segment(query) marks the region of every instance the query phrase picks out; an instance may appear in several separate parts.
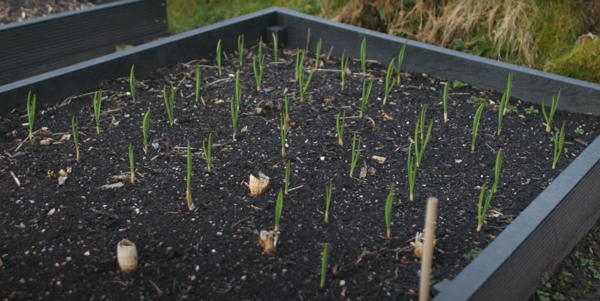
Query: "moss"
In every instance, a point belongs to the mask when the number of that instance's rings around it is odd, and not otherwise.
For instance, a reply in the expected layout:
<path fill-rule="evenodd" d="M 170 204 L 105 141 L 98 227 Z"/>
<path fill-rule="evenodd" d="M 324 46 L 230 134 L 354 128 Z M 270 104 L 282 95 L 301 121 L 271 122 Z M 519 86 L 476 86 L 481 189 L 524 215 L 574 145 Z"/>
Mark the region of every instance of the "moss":
<path fill-rule="evenodd" d="M 552 59 L 547 62 L 544 67 L 544 71 L 591 82 L 600 83 L 600 43 L 596 37 L 581 39 L 570 51 L 561 56 Z"/>

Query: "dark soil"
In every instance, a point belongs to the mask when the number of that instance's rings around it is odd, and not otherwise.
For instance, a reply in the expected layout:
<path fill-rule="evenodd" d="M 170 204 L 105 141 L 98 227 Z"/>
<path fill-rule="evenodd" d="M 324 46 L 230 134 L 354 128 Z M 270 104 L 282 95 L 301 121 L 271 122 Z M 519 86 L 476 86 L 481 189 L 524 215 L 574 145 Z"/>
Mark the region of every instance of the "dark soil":
<path fill-rule="evenodd" d="M 0 25 L 28 20 L 62 12 L 84 9 L 92 7 L 95 5 L 102 4 L 102 0 L 0 0 Z"/>
<path fill-rule="evenodd" d="M 0 190 L 4 192 L 0 208 L 0 256 L 5 265 L 0 271 L 0 295 L 6 298 L 41 300 L 96 300 L 153 299 L 161 295 L 168 300 L 248 300 L 417 299 L 420 263 L 413 255 L 410 241 L 422 229 L 426 197 L 435 196 L 440 200 L 432 283 L 454 278 L 472 259 L 472 255 L 487 246 L 598 134 L 598 117 L 557 112 L 553 125 L 567 124 L 565 150 L 555 170 L 551 169 L 553 145 L 540 114 L 524 114 L 531 104 L 510 99 L 517 113 L 504 115 L 502 135 L 496 136 L 499 94 L 469 86 L 450 90 L 448 123 L 442 122 L 442 81 L 423 74 L 403 73 L 402 86 L 394 88 L 386 106 L 382 106 L 384 71 L 378 63 L 368 64 L 368 73 L 376 78 L 363 119 L 358 118 L 363 76 L 356 73 L 346 79 L 346 89 L 340 90 L 339 60 L 326 60 L 312 78 L 305 101 L 301 104 L 294 79 L 295 51 L 282 50 L 280 62 L 274 63 L 268 49 L 262 93 L 257 91 L 252 69 L 253 48 L 247 55 L 241 72 L 243 97 L 236 140 L 232 140 L 230 102 L 234 94 L 234 81 L 222 80 L 239 69 L 234 55 L 225 60 L 223 77 L 218 75 L 214 60 L 202 60 L 202 101 L 196 103 L 194 92 L 196 62 L 183 63 L 138 76 L 136 102 L 131 101 L 128 79 L 109 80 L 97 86 L 104 92 L 100 134 L 96 134 L 90 92 L 48 106 L 38 105 L 35 124 L 35 146 L 27 142 L 26 110 L 20 107 L 1 119 Z M 431 138 L 417 175 L 414 201 L 408 201 L 407 152 L 422 106 L 427 105 L 427 121 L 434 120 Z M 283 183 L 286 159 L 291 161 L 290 192 L 284 198 L 280 239 L 274 256 L 265 255 L 257 244 L 258 231 L 272 229 L 276 197 Z M 504 159 L 498 192 L 493 198 L 483 231 L 476 233 L 479 188 L 487 178 L 493 180 L 497 150 L 503 149 Z M 139 255 L 139 268 L 130 274 L 120 273 L 116 260 L 116 244 L 126 237 L 136 244 Z M 287 157 L 282 159 L 279 128 L 280 114 L 286 88 L 290 101 L 290 128 L 287 141 Z M 100 188 L 129 171 L 128 146 L 134 147 L 137 184 L 111 189 Z M 476 107 L 467 102 L 473 97 L 484 98 L 489 105 L 484 109 L 474 154 L 470 152 L 472 122 Z M 185 201 L 186 173 L 185 147 L 189 143 L 193 149 L 192 195 L 196 210 L 189 212 Z M 251 198 L 244 182 L 261 171 L 272 179 L 267 194 Z M 175 125 L 169 125 L 162 97 L 162 88 L 172 83 L 175 87 Z M 392 183 L 395 187 L 391 239 L 385 239 L 384 204 Z M 75 162 L 74 143 L 64 135 L 70 134 L 73 115 L 80 119 L 81 161 Z M 332 246 L 325 288 L 319 289 L 321 253 L 326 242 Z M 349 177 L 353 133 L 362 138 L 361 153 L 353 178 Z M 141 125 L 146 110 L 151 109 L 149 152 L 144 155 Z M 208 172 L 201 145 L 210 132 L 213 136 L 212 172 Z M 344 146 L 338 146 L 335 128 L 335 115 L 346 111 Z M 329 224 L 324 222 L 325 187 L 330 180 L 334 185 Z M 66 184 L 58 186 L 56 176 L 61 169 L 70 170 Z M 361 63 L 352 60 L 350 70 L 358 73 Z M 387 158 L 382 165 L 371 158 L 375 155 Z M 22 184 L 19 188 L 9 173 L 13 172 Z M 581 136 L 573 132 L 579 126 L 586 132 Z M 40 146 L 40 141 L 50 141 L 52 145 Z M 365 178 L 358 177 L 365 167 Z"/>

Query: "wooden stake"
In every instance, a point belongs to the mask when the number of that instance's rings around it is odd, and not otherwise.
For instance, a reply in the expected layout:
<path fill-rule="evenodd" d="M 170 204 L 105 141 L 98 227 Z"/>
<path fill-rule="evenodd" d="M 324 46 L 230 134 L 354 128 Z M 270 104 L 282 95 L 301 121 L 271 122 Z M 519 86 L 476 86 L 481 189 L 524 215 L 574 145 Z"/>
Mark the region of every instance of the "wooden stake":
<path fill-rule="evenodd" d="M 438 198 L 430 197 L 427 202 L 427 206 L 425 222 L 423 254 L 422 255 L 420 284 L 419 297 L 419 301 L 429 301 L 429 292 L 431 269 L 433 253 L 437 212 Z"/>

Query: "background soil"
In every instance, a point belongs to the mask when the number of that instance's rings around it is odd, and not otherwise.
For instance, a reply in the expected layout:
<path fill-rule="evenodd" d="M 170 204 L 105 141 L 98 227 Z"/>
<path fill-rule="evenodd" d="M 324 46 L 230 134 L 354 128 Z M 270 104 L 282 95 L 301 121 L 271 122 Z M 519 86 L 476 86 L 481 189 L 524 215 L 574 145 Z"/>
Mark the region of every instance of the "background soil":
<path fill-rule="evenodd" d="M 420 262 L 413 257 L 409 241 L 422 229 L 425 198 L 435 196 L 441 200 L 432 283 L 453 278 L 483 248 L 598 135 L 598 117 L 557 112 L 554 125 L 566 124 L 566 148 L 556 170 L 551 170 L 552 135 L 545 133 L 541 115 L 524 114 L 530 104 L 510 99 L 517 113 L 505 115 L 502 135 L 496 136 L 497 103 L 502 95 L 468 86 L 450 90 L 449 123 L 442 123 L 442 81 L 423 74 L 403 73 L 402 86 L 393 90 L 388 104 L 383 108 L 381 101 L 385 72 L 378 63 L 369 64 L 368 71 L 376 80 L 363 119 L 358 118 L 363 75 L 355 74 L 347 79 L 346 89 L 340 90 L 339 70 L 339 60 L 329 60 L 314 74 L 305 103 L 299 102 L 297 83 L 293 81 L 295 52 L 283 49 L 280 62 L 274 62 L 267 48 L 267 62 L 262 92 L 256 92 L 249 52 L 241 69 L 231 55 L 220 78 L 213 60 L 201 60 L 203 85 L 200 102 L 194 101 L 195 62 L 183 63 L 138 76 L 136 101 L 132 103 L 127 78 L 101 83 L 104 96 L 100 135 L 95 133 L 90 92 L 38 108 L 35 124 L 36 144 L 22 143 L 27 131 L 24 107 L 0 119 L 2 127 L 0 190 L 7 192 L 0 206 L 2 228 L 0 294 L 8 298 L 54 300 L 153 298 L 161 294 L 173 299 L 275 300 L 280 299 L 416 299 Z M 432 137 L 417 176 L 414 201 L 408 201 L 405 155 L 422 105 L 427 105 L 427 120 L 434 119 Z M 276 195 L 282 186 L 286 159 L 291 161 L 290 193 L 285 196 L 280 240 L 275 257 L 266 256 L 256 244 L 258 231 L 271 229 Z M 476 203 L 481 183 L 492 177 L 496 153 L 501 147 L 505 153 L 498 194 L 494 198 L 484 231 L 476 232 Z M 133 274 L 121 274 L 115 261 L 116 244 L 125 237 L 135 242 L 139 251 L 140 265 Z M 243 99 L 237 139 L 232 141 L 229 103 L 234 93 L 234 82 L 225 78 L 239 69 L 242 76 Z M 100 188 L 129 170 L 127 153 L 129 143 L 134 147 L 138 184 L 110 190 Z M 287 141 L 287 157 L 282 159 L 278 125 L 285 89 L 290 97 L 291 126 Z M 190 212 L 185 204 L 185 147 L 189 141 L 193 149 L 192 193 L 197 210 Z M 476 153 L 470 153 L 472 116 L 477 108 L 467 102 L 474 96 L 488 102 L 481 120 Z M 251 198 L 243 182 L 260 171 L 271 177 L 271 187 L 265 195 Z M 167 123 L 161 89 L 172 83 L 176 87 L 175 126 Z M 392 238 L 385 240 L 384 201 L 392 183 L 395 187 Z M 333 245 L 325 289 L 319 290 L 320 253 L 325 242 Z M 80 162 L 74 160 L 73 142 L 67 138 L 73 116 L 79 116 L 82 145 Z M 353 133 L 362 138 L 360 159 L 353 179 L 348 177 Z M 151 110 L 150 139 L 153 143 L 147 155 L 142 152 L 141 123 L 145 111 Z M 210 132 L 213 136 L 213 171 L 208 173 L 200 147 Z M 334 188 L 329 224 L 323 222 L 325 185 L 331 180 Z M 344 147 L 337 145 L 335 115 L 347 112 Z M 71 170 L 66 184 L 58 185 L 55 176 L 60 169 Z M 387 157 L 383 165 L 371 159 L 372 155 Z M 350 70 L 358 72 L 360 63 L 352 60 Z M 18 188 L 10 174 L 11 170 L 23 185 Z M 39 146 L 41 140 L 50 139 L 51 146 Z M 573 130 L 581 127 L 586 134 L 577 136 Z M 364 166 L 367 175 L 358 178 Z"/>
<path fill-rule="evenodd" d="M 83 9 L 92 7 L 95 5 L 102 4 L 102 0 L 20 0 L 0 0 L 0 25 L 13 23 L 63 12 Z"/>

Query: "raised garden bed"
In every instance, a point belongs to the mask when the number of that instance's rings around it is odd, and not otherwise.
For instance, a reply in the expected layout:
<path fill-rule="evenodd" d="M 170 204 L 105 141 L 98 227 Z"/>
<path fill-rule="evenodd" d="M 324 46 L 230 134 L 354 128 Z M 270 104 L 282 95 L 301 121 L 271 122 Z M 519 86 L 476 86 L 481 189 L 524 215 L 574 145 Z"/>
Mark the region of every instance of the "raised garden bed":
<path fill-rule="evenodd" d="M 376 171 L 362 180 L 348 179 L 350 133 L 343 148 L 336 145 L 333 114 L 345 108 L 349 115 L 357 113 L 362 77 L 350 78 L 345 91 L 339 91 L 337 73 L 316 73 L 311 99 L 301 105 L 293 95 L 296 84 L 292 82 L 294 49 L 305 45 L 310 27 L 310 50 L 314 50 L 319 37 L 323 39 L 323 52 L 339 57 L 344 52 L 358 58 L 360 43 L 366 36 L 368 58 L 386 64 L 399 53 L 403 40 L 274 8 L 36 77 L 0 87 L 0 111 L 21 112 L 30 89 L 38 95 L 39 105 L 61 103 L 70 96 L 103 88 L 108 96 L 106 104 L 119 126 L 109 129 L 105 120 L 102 134 L 94 134 L 89 95 L 70 99 L 71 104 L 52 108 L 37 117 L 53 132 L 68 132 L 72 115 L 79 114 L 86 141 L 80 164 L 73 161 L 71 141 L 47 147 L 22 145 L 35 157 L 16 157 L 13 148 L 3 160 L 26 160 L 28 168 L 16 173 L 25 183 L 18 191 L 5 168 L 1 186 L 12 193 L 5 207 L 7 226 L 17 230 L 31 250 L 17 249 L 5 242 L 0 246 L 7 275 L 21 265 L 40 264 L 36 276 L 14 274 L 0 289 L 8 294 L 38 296 L 33 284 L 46 281 L 49 298 L 70 293 L 74 296 L 134 294 L 149 297 L 157 294 L 150 280 L 172 298 L 192 295 L 228 299 L 337 298 L 342 292 L 352 298 L 410 297 L 414 295 L 417 266 L 406 241 L 422 228 L 423 199 L 432 194 L 442 200 L 438 248 L 433 274 L 435 283 L 449 277 L 453 282 L 442 287 L 436 300 L 511 300 L 527 298 L 535 289 L 540 276 L 559 261 L 598 218 L 596 203 L 600 141 L 593 142 L 581 154 L 579 143 L 566 146 L 577 157 L 567 169 L 564 157 L 556 172 L 565 169 L 528 207 L 511 199 L 520 197 L 521 173 L 534 173 L 535 166 L 520 172 L 518 162 L 506 158 L 506 188 L 494 202 L 505 216 L 519 215 L 468 267 L 454 277 L 460 268 L 440 262 L 449 258 L 465 264 L 464 253 L 498 233 L 505 223 L 491 216 L 484 233 L 475 233 L 476 185 L 493 174 L 493 150 L 540 139 L 542 148 L 551 146 L 538 117 L 506 115 L 505 136 L 493 137 L 495 114 L 486 110 L 480 131 L 485 136 L 477 146 L 482 158 L 470 154 L 468 145 L 469 125 L 474 109 L 464 101 L 475 94 L 497 102 L 501 95 L 472 88 L 452 91 L 451 121 L 457 121 L 456 136 L 444 136 L 440 120 L 441 78 L 462 81 L 477 87 L 504 91 L 507 73 L 514 73 L 513 96 L 525 102 L 510 101 L 522 113 L 529 103 L 549 99 L 561 88 L 560 108 L 574 112 L 599 114 L 591 99 L 600 94 L 597 86 L 444 50 L 414 42 L 408 44 L 403 69 L 413 72 L 402 77 L 405 87 L 394 91 L 396 99 L 384 108 L 374 97 L 381 95 L 381 84 L 377 83 L 366 111 L 376 125 L 364 119 L 349 119 L 348 133 L 357 132 L 366 140 L 361 160 Z M 230 139 L 226 104 L 232 96 L 233 84 L 228 81 L 205 86 L 206 108 L 193 100 L 193 63 L 155 70 L 166 65 L 192 61 L 213 54 L 219 38 L 228 57 L 227 72 L 235 71 L 233 52 L 239 33 L 252 45 L 273 24 L 285 28 L 284 63 L 269 65 L 264 85 L 270 92 L 255 92 L 249 58 L 245 60 L 243 75 L 244 107 L 240 125 L 249 127 L 235 142 Z M 282 180 L 285 160 L 279 155 L 277 121 L 284 87 L 292 93 L 291 119 L 295 122 L 290 133 L 288 157 L 293 160 L 292 188 L 305 185 L 291 192 L 284 208 L 281 245 L 275 257 L 264 256 L 256 245 L 256 232 L 272 226 L 273 203 Z M 405 153 L 421 104 L 428 104 L 428 118 L 436 119 L 432 141 L 417 179 L 416 202 L 406 200 Z M 127 170 L 126 144 L 141 145 L 140 119 L 149 106 L 152 111 L 152 126 L 157 145 L 144 160 L 138 149 L 136 166 L 144 176 L 137 185 L 110 192 L 99 188 L 106 180 L 93 175 L 111 175 Z M 185 162 L 178 147 L 190 140 L 196 149 L 209 131 L 216 134 L 215 173 L 203 172 L 204 162 L 195 156 L 194 189 L 197 211 L 188 214 L 182 192 L 185 188 Z M 132 276 L 119 274 L 114 258 L 117 237 L 130 239 L 139 245 L 141 266 Z M 165 123 L 160 87 L 171 81 L 178 86 L 176 128 Z M 269 194 L 251 199 L 241 181 L 260 170 L 273 178 Z M 384 239 L 383 202 L 391 183 L 397 184 L 393 239 Z M 318 291 L 319 254 L 323 243 L 334 241 L 327 287 Z M 134 63 L 140 81 L 151 87 L 140 91 L 137 104 L 129 103 L 126 80 L 99 82 L 127 76 Z M 322 224 L 324 186 L 331 177 L 334 181 L 333 223 Z M 475 169 L 458 176 L 470 183 L 447 186 L 445 177 L 461 162 L 473 164 Z M 48 170 L 71 167 L 80 175 L 71 174 L 65 186 L 57 187 L 55 180 L 45 179 Z M 584 120 L 589 134 L 597 136 L 597 118 L 580 116 L 569 124 L 570 132 Z M 552 177 L 551 172 L 532 177 L 536 187 L 546 186 Z M 550 165 L 543 150 L 537 149 L 529 160 Z M 382 167 L 367 158 L 382 153 L 389 159 Z M 381 80 L 384 69 L 371 63 L 368 72 Z M 206 82 L 218 81 L 214 68 L 204 68 Z M 271 101 L 276 107 L 262 107 L 263 115 L 253 107 Z M 337 61 L 324 61 L 324 69 L 335 69 Z M 452 235 L 460 236 L 465 245 L 447 240 Z M 535 135 L 518 143 L 523 130 Z M 85 279 L 77 284 L 62 281 L 76 277 Z M 463 214 L 459 222 L 446 220 Z M 560 113 L 557 121 L 572 117 Z M 79 187 L 90 187 L 83 196 Z M 17 238 L 10 230 L 4 237 Z M 214 66 L 213 59 L 200 64 Z M 385 122 L 382 113 L 394 118 Z M 353 61 L 353 73 L 360 67 Z M 454 207 L 461 197 L 468 199 Z M 67 225 L 60 220 L 77 221 Z M 22 137 L 26 129 L 15 132 Z"/>
<path fill-rule="evenodd" d="M 0 85 L 6 84 L 78 63 L 117 51 L 117 46 L 130 45 L 138 45 L 169 34 L 166 17 L 166 6 L 164 0 L 124 0 L 103 4 L 87 9 L 66 12 L 16 23 L 7 24 L 0 27 L 0 38 L 3 42 L 0 51 L 0 66 L 3 71 L 0 75 Z"/>

